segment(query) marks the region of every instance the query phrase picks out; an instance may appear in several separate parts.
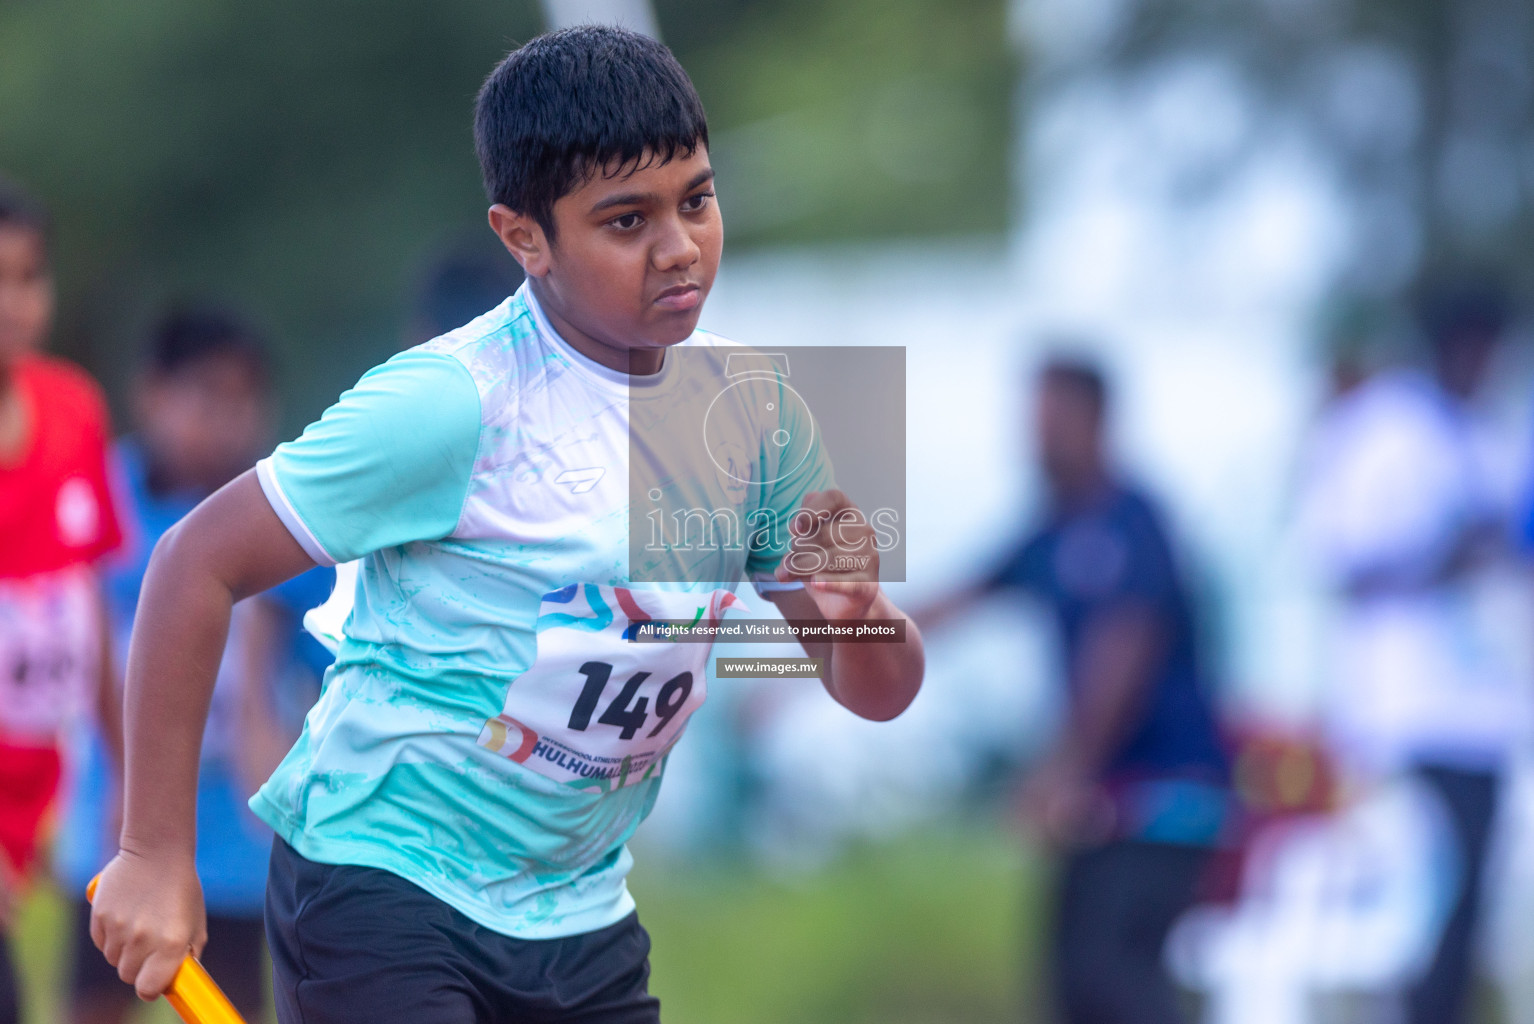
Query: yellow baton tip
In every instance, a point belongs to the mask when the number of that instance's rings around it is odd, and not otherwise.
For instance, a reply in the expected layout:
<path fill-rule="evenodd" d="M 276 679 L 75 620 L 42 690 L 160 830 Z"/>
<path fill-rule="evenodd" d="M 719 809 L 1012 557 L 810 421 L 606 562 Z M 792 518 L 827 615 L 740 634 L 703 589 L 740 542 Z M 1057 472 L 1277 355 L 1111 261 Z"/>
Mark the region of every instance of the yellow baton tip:
<path fill-rule="evenodd" d="M 187 1024 L 246 1024 L 198 961 L 188 956 L 179 968 L 165 997 Z"/>

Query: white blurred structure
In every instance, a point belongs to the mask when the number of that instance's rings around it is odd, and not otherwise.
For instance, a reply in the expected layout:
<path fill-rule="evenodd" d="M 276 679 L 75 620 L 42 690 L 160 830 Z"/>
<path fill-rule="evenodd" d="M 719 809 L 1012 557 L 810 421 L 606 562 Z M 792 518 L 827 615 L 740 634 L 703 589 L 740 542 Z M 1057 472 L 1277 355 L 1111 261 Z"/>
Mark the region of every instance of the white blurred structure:
<path fill-rule="evenodd" d="M 659 28 L 652 4 L 647 0 L 540 0 L 546 23 L 550 31 L 588 24 L 622 26 L 658 39 Z"/>
<path fill-rule="evenodd" d="M 888 586 L 897 603 L 915 603 L 976 576 L 1028 522 L 1022 350 L 1012 272 L 1003 246 L 994 240 L 728 255 L 702 325 L 732 339 L 755 345 L 904 345 L 907 349 L 907 583 Z M 726 738 L 743 716 L 752 720 L 745 756 L 765 773 L 764 819 L 749 826 L 750 840 L 770 861 L 787 867 L 814 865 L 850 835 L 880 835 L 935 816 L 987 760 L 1029 746 L 1047 726 L 1049 681 L 1044 631 L 1027 629 L 1026 609 L 999 605 L 931 642 L 925 690 L 906 714 L 888 724 L 862 722 L 831 702 L 819 686 L 710 680 L 710 697 L 668 763 L 668 781 L 644 839 L 661 845 L 705 833 L 722 809 L 706 798 L 710 775 L 721 770 Z M 796 650 L 769 651 L 753 645 L 749 654 L 792 655 Z M 720 646 L 720 656 L 749 653 Z"/>
<path fill-rule="evenodd" d="M 1105 57 L 1133 17 L 1138 0 L 1015 0 L 1010 9 L 1016 41 L 1030 56 L 1016 181 L 1026 188 L 1030 218 L 1013 240 L 1029 320 L 1095 324 L 1123 347 L 1109 357 L 1128 385 L 1125 447 L 1178 511 L 1228 608 L 1226 676 L 1235 705 L 1256 718 L 1313 721 L 1326 698 L 1331 610 L 1293 532 L 1292 479 L 1323 389 L 1322 354 L 1312 338 L 1319 302 L 1339 274 L 1384 293 L 1409 281 L 1422 255 L 1409 218 L 1388 204 L 1400 192 L 1343 182 L 1325 140 L 1266 109 L 1229 51 L 1174 47 L 1131 73 L 1105 75 Z M 1407 981 L 1437 937 L 1430 894 L 1452 879 L 1433 814 L 1412 812 L 1412 800 L 1400 796 L 1374 799 L 1301 833 L 1272 836 L 1246 879 L 1242 903 L 1216 926 L 1206 917 L 1199 942 L 1185 941 L 1179 960 L 1184 977 L 1211 991 L 1210 1021 L 1296 1022 L 1317 1020 L 1317 993 L 1384 993 Z M 1336 123 L 1397 167 L 1422 130 L 1416 82 L 1398 54 L 1360 45 L 1338 49 L 1315 83 L 1331 99 Z M 1518 776 L 1505 802 L 1502 869 L 1491 873 L 1491 959 L 1510 993 L 1514 1021 L 1534 1020 L 1529 952 L 1534 948 L 1534 876 L 1520 870 L 1534 841 L 1534 784 Z M 1508 662 L 1528 675 L 1529 581 L 1526 575 L 1486 589 L 1476 608 L 1500 624 Z M 1528 439 L 1526 377 L 1502 376 L 1502 438 Z"/>
<path fill-rule="evenodd" d="M 1037 516 L 1028 425 L 1029 371 L 1057 336 L 1090 343 L 1112 379 L 1117 444 L 1129 469 L 1165 501 L 1206 599 L 1224 612 L 1221 675 L 1234 702 L 1269 716 L 1303 720 L 1313 703 L 1319 608 L 1284 539 L 1290 472 L 1319 389 L 1305 329 L 1338 256 L 1343 212 L 1321 169 L 1295 139 L 1258 133 L 1254 112 L 1227 69 L 1190 59 L 1130 95 L 1066 81 L 1031 91 L 1017 180 L 1028 184 L 1030 217 L 1009 238 L 835 246 L 727 256 L 701 325 L 730 338 L 756 345 L 904 345 L 908 354 L 908 583 L 889 588 L 898 603 L 914 606 L 976 578 Z M 925 690 L 907 715 L 885 726 L 861 724 L 809 689 L 783 701 L 759 740 L 772 782 L 786 788 L 766 798 L 795 809 L 771 849 L 833 844 L 845 832 L 877 831 L 946 806 L 948 793 L 994 754 L 1026 751 L 1048 733 L 1057 680 L 1044 630 L 1015 605 L 952 627 L 932 640 Z M 698 792 L 688 773 L 709 771 L 714 744 L 695 735 L 677 749 L 651 838 L 704 828 L 673 793 Z M 730 683 L 717 684 L 694 733 L 730 728 Z M 1187 196 L 1204 163 L 1238 156 L 1238 165 L 1205 194 Z M 1112 0 L 1094 0 L 1054 14 L 1082 18 Z"/>
<path fill-rule="evenodd" d="M 1406 780 L 1381 788 L 1339 814 L 1293 821 L 1266 831 L 1250 852 L 1242 881 L 1243 898 L 1233 907 L 1198 907 L 1181 920 L 1168 943 L 1168 959 L 1180 983 L 1206 994 L 1205 1024 L 1308 1024 L 1325 1002 L 1350 995 L 1398 992 L 1430 960 L 1458 869 L 1434 793 Z"/>

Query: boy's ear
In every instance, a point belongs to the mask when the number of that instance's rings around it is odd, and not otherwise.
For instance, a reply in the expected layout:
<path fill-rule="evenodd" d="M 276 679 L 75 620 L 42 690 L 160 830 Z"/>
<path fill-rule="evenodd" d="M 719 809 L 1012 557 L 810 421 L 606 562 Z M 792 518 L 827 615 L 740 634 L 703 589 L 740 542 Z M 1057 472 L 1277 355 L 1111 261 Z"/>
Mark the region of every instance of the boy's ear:
<path fill-rule="evenodd" d="M 550 268 L 550 245 L 541 226 L 534 218 L 517 212 L 503 204 L 495 204 L 488 210 L 488 219 L 490 227 L 529 277 L 541 277 L 546 275 Z"/>

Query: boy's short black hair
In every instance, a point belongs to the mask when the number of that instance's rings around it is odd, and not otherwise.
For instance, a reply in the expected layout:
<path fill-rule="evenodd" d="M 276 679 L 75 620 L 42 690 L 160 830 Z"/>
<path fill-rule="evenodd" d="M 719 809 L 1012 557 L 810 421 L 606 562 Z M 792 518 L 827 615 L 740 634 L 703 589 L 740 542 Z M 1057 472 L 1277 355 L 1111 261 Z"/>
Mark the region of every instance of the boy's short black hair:
<path fill-rule="evenodd" d="M 476 149 L 489 199 L 535 219 L 553 241 L 552 206 L 594 172 L 610 166 L 627 167 L 646 157 L 662 163 L 708 144 L 707 124 L 702 104 L 688 76 L 666 46 L 644 35 L 617 27 L 581 26 L 539 36 L 508 55 L 489 76 L 477 97 L 474 129 Z"/>
<path fill-rule="evenodd" d="M 1067 355 L 1053 355 L 1044 362 L 1039 372 L 1039 379 L 1047 385 L 1065 388 L 1084 401 L 1096 419 L 1100 420 L 1106 415 L 1109 401 L 1109 387 L 1105 373 L 1096 363 L 1082 357 Z"/>
<path fill-rule="evenodd" d="M 0 227 L 22 228 L 36 232 L 42 240 L 46 251 L 50 243 L 52 226 L 51 219 L 45 207 L 19 186 L 0 176 Z"/>
<path fill-rule="evenodd" d="M 188 305 L 171 310 L 157 322 L 150 334 L 147 356 L 148 369 L 157 374 L 174 375 L 204 359 L 221 356 L 233 356 L 247 363 L 259 387 L 266 388 L 271 382 L 271 356 L 265 340 L 250 324 L 229 309 L 211 305 Z"/>

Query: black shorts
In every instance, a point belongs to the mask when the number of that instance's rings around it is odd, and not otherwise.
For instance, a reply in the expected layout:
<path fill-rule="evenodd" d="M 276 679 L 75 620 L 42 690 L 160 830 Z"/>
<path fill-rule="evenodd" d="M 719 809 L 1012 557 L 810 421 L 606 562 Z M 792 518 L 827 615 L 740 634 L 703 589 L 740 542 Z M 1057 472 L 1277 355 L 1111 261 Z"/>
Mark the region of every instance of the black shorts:
<path fill-rule="evenodd" d="M 524 941 L 487 929 L 405 879 L 379 869 L 309 862 L 278 837 L 274 841 L 267 892 L 267 934 L 273 962 L 275 1000 L 280 1024 L 378 1024 L 381 1020 L 428 1024 L 659 1024 L 659 1001 L 647 993 L 650 939 L 634 914 L 605 929 L 558 939 Z"/>
<path fill-rule="evenodd" d="M 254 1020 L 264 1018 L 267 1005 L 263 923 L 261 917 L 235 917 L 210 914 L 207 918 L 208 940 L 200 959 L 216 982 L 244 1017 Z M 71 953 L 69 987 L 70 999 L 76 1007 L 112 1000 L 126 1006 L 137 1005 L 133 988 L 120 980 L 117 971 L 95 946 L 90 934 L 90 905 L 81 899 L 72 909 L 69 942 Z"/>

